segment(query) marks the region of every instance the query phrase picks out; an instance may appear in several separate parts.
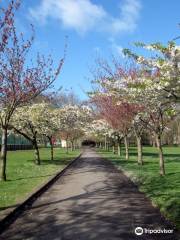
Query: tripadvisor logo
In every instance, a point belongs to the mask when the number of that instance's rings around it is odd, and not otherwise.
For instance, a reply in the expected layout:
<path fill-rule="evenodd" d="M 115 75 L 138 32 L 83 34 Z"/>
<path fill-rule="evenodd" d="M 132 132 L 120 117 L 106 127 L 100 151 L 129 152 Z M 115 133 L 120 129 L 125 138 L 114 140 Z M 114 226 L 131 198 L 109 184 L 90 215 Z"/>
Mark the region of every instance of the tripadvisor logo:
<path fill-rule="evenodd" d="M 144 228 L 144 229 L 141 227 L 136 227 L 135 230 L 135 234 L 138 235 L 142 235 L 143 233 L 146 234 L 172 234 L 173 232 L 173 230 L 171 229 L 150 229 Z"/>
<path fill-rule="evenodd" d="M 142 235 L 143 233 L 143 228 L 141 227 L 136 227 L 135 230 L 135 234 L 138 235 Z"/>

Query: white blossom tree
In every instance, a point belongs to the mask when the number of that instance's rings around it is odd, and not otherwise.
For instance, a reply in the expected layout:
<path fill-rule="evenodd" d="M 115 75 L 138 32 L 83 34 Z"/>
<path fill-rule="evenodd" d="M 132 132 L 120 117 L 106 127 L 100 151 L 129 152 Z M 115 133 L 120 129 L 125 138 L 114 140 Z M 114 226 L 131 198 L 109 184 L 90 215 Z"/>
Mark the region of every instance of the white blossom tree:
<path fill-rule="evenodd" d="M 148 70 L 152 72 L 152 71 L 156 73 L 156 79 L 154 82 L 153 86 L 159 90 L 161 91 L 161 96 L 164 100 L 166 102 L 170 101 L 175 103 L 180 102 L 180 46 L 176 44 L 177 43 L 171 41 L 166 45 L 159 43 L 146 44 L 142 43 L 136 43 L 136 46 L 141 47 L 150 51 L 153 53 L 153 57 L 145 57 L 132 52 L 128 49 L 124 49 L 124 53 L 128 56 L 133 58 L 138 64 L 142 65 Z"/>
<path fill-rule="evenodd" d="M 38 139 L 39 135 L 38 131 L 40 128 L 41 127 L 38 121 L 39 111 L 39 110 L 38 104 L 32 104 L 34 105 L 21 107 L 17 109 L 11 120 L 11 130 L 12 128 L 15 132 L 16 133 L 20 134 L 30 141 L 32 144 L 34 148 L 35 152 L 35 163 L 39 165 L 40 163 L 40 158 L 38 144 Z"/>
<path fill-rule="evenodd" d="M 135 77 L 134 81 L 126 79 L 127 88 L 126 89 L 126 93 L 130 99 L 143 107 L 142 111 L 138 113 L 138 118 L 143 126 L 147 129 L 154 135 L 159 153 L 160 175 L 165 175 L 164 159 L 163 155 L 162 144 L 162 135 L 169 121 L 175 116 L 176 112 L 177 102 L 179 98 L 179 77 L 178 73 L 179 69 L 177 62 L 179 58 L 179 47 L 175 46 L 175 44 L 171 42 L 165 47 L 158 43 L 149 45 L 142 44 L 138 44 L 138 46 L 141 46 L 149 50 L 157 51 L 161 54 L 155 57 L 146 58 L 142 56 L 137 55 L 128 50 L 124 50 L 126 54 L 134 59 L 141 67 Z"/>
<path fill-rule="evenodd" d="M 84 133 L 84 128 L 86 124 L 90 121 L 91 117 L 91 110 L 89 107 L 82 105 L 84 106 L 71 105 L 67 105 L 62 108 L 58 109 L 56 109 L 57 119 L 58 117 L 57 122 L 60 127 L 60 136 L 66 140 L 67 151 L 68 153 L 68 142 L 72 143 L 71 144 L 71 147 L 73 150 L 74 146 L 74 141 L 81 137 Z"/>
<path fill-rule="evenodd" d="M 38 135 L 43 136 L 45 136 L 48 140 L 50 145 L 51 151 L 51 160 L 55 159 L 54 158 L 54 144 L 53 140 L 55 136 L 60 129 L 61 126 L 58 125 L 56 112 L 53 106 L 50 105 L 46 103 L 38 103 L 40 104 L 36 104 L 34 109 L 32 109 L 32 111 L 35 109 L 36 118 L 34 120 L 34 124 L 36 124 Z M 33 115 L 33 112 L 32 113 Z"/>
<path fill-rule="evenodd" d="M 99 147 L 102 147 L 102 142 L 104 142 L 104 144 L 105 148 L 109 148 L 107 146 L 107 137 L 111 137 L 113 131 L 109 124 L 108 124 L 106 120 L 102 119 L 96 119 L 86 125 L 85 131 L 85 135 L 88 137 L 96 139 L 96 142 L 99 142 Z"/>

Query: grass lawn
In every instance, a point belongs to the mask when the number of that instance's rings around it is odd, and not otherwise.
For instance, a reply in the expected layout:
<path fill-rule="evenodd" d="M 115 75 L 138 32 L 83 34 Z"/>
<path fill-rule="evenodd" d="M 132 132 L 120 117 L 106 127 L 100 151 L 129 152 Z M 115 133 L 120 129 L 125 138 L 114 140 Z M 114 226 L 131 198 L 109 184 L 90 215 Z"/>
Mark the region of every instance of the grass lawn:
<path fill-rule="evenodd" d="M 138 166 L 137 161 L 137 152 L 135 147 L 130 147 L 130 159 L 128 162 L 123 156 L 119 157 L 111 152 L 106 152 L 105 150 L 99 149 L 98 150 L 104 157 L 109 159 L 117 166 L 125 171 L 130 178 L 134 180 L 139 186 L 140 191 L 145 192 L 147 196 L 151 199 L 154 204 L 159 207 L 162 213 L 173 222 L 175 223 L 178 228 L 180 228 L 180 147 L 163 147 L 164 152 L 165 162 L 166 176 L 162 177 L 159 174 L 158 156 L 156 148 L 150 147 L 144 147 L 143 151 L 144 153 L 144 166 Z"/>
<path fill-rule="evenodd" d="M 79 155 L 80 150 L 76 150 L 72 152 L 70 150 L 68 155 L 66 154 L 64 149 L 54 148 L 54 161 L 49 160 L 50 158 L 50 149 L 46 148 L 42 148 L 44 149 L 40 149 L 41 165 L 38 166 L 34 164 L 34 150 L 18 151 L 8 151 L 7 168 L 7 182 L 0 182 L 0 210 L 3 210 L 16 205 L 16 204 L 24 199 L 29 194 L 44 182 L 46 181 L 56 173 L 60 170 L 64 168 L 72 159 Z"/>

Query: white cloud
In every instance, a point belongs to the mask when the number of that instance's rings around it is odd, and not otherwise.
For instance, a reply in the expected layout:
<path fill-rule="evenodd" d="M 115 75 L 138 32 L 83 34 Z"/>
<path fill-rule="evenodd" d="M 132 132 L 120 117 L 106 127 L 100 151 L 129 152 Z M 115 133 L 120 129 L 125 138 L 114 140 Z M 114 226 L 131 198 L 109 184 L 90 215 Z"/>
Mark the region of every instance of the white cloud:
<path fill-rule="evenodd" d="M 141 7 L 140 0 L 123 0 L 119 8 L 120 13 L 118 17 L 114 17 L 103 8 L 103 6 L 95 4 L 90 0 L 42 0 L 39 6 L 30 9 L 30 15 L 38 21 L 45 23 L 48 18 L 58 19 L 62 25 L 66 28 L 70 28 L 75 30 L 79 33 L 84 33 L 91 30 L 108 32 L 114 34 L 118 34 L 124 32 L 132 32 L 135 30 Z"/>
<path fill-rule="evenodd" d="M 30 9 L 30 13 L 32 17 L 39 21 L 44 22 L 46 21 L 48 17 L 50 17 L 58 20 L 62 23 L 64 27 L 69 28 L 75 29 L 78 33 L 79 32 L 83 33 L 91 29 L 95 26 L 95 24 L 101 20 L 105 17 L 106 13 L 102 7 L 91 3 L 91 1 L 87 0 L 42 0 L 41 5 L 34 9 Z"/>
<path fill-rule="evenodd" d="M 112 22 L 110 26 L 113 33 L 126 32 L 132 32 L 136 29 L 137 25 L 137 22 L 139 18 L 139 14 L 141 9 L 141 5 L 139 0 L 125 0 L 123 4 L 119 6 L 120 12 L 120 16 L 121 17 L 112 19 Z"/>

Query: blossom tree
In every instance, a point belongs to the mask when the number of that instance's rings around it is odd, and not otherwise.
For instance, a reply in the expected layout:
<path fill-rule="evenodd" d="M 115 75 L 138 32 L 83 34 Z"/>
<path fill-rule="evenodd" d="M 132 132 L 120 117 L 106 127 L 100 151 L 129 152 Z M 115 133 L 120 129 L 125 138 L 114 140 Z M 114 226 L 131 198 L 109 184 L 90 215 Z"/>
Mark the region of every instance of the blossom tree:
<path fill-rule="evenodd" d="M 0 31 L 2 42 L 0 44 L 3 48 L 0 52 L 0 120 L 2 131 L 1 158 L 0 157 L 1 180 L 6 180 L 6 169 L 7 147 L 7 133 L 10 121 L 17 107 L 24 105 L 29 102 L 44 91 L 49 88 L 56 79 L 59 74 L 64 61 L 64 58 L 59 61 L 58 67 L 54 70 L 53 61 L 50 55 L 48 58 L 47 58 L 39 54 L 37 55 L 37 59 L 33 65 L 29 67 L 27 61 L 27 57 L 31 47 L 34 38 L 33 34 L 30 39 L 24 41 L 23 35 L 18 36 L 17 33 L 14 21 L 14 15 L 13 13 L 16 6 L 13 0 L 10 4 L 7 11 L 10 11 L 10 17 L 8 21 L 6 17 L 1 21 L 1 27 L 3 24 L 8 25 L 7 35 L 8 36 L 4 37 L 4 31 Z M 2 40 L 5 38 L 7 40 Z"/>
<path fill-rule="evenodd" d="M 162 146 L 162 135 L 169 121 L 172 120 L 173 115 L 175 115 L 175 110 L 173 109 L 173 105 L 169 104 L 163 105 L 159 99 L 160 95 L 156 92 L 149 86 L 148 88 L 146 85 L 146 89 L 145 89 L 141 92 L 137 89 L 137 95 L 134 93 L 136 97 L 136 101 L 138 99 L 138 102 L 143 104 L 145 111 L 138 114 L 138 116 L 139 120 L 144 127 L 146 129 L 154 135 L 159 153 L 160 174 L 163 175 L 165 174 L 164 160 Z M 141 93 L 141 97 L 140 96 Z M 137 97 L 138 94 L 138 98 Z"/>
<path fill-rule="evenodd" d="M 66 141 L 67 145 L 67 153 L 68 151 L 68 143 L 70 140 L 71 144 L 73 150 L 74 142 L 76 140 L 83 135 L 85 126 L 91 119 L 91 110 L 90 108 L 86 106 L 68 105 L 56 110 L 57 111 L 58 121 L 57 119 L 59 127 L 61 128 L 60 133 L 61 138 L 64 138 Z"/>
<path fill-rule="evenodd" d="M 57 110 L 47 103 L 41 102 L 43 103 L 37 103 L 33 104 L 30 106 L 25 106 L 18 108 L 12 118 L 11 123 L 11 129 L 16 133 L 20 134 L 30 141 L 32 144 L 35 150 L 35 163 L 39 165 L 40 163 L 40 157 L 39 153 L 38 142 L 41 137 L 45 137 L 48 139 L 51 149 L 51 160 L 53 160 L 54 156 L 54 147 L 53 149 L 54 142 L 53 140 L 55 136 L 56 136 L 58 132 L 63 130 L 61 125 L 59 125 Z"/>
<path fill-rule="evenodd" d="M 34 148 L 35 154 L 35 163 L 39 165 L 40 165 L 40 158 L 38 144 L 38 139 L 40 136 L 39 132 L 38 132 L 41 127 L 41 123 L 37 120 L 39 120 L 39 104 L 34 104 L 30 106 L 25 106 L 17 108 L 15 113 L 11 119 L 10 125 L 11 123 L 11 128 L 15 133 L 20 134 L 31 142 Z"/>
<path fill-rule="evenodd" d="M 55 159 L 54 158 L 54 149 L 53 144 L 54 146 L 54 142 L 53 140 L 57 132 L 58 131 L 60 130 L 60 126 L 57 123 L 57 118 L 55 109 L 53 107 L 46 103 L 41 103 L 34 105 L 35 107 L 34 109 L 36 116 L 35 120 L 37 121 L 33 124 L 35 124 L 39 135 L 44 136 L 48 139 L 50 145 L 51 151 L 51 160 Z M 32 113 L 33 115 L 33 111 L 32 109 Z"/>
<path fill-rule="evenodd" d="M 139 74 L 135 82 L 127 81 L 127 93 L 130 97 L 132 101 L 136 102 L 138 104 L 142 105 L 144 110 L 138 114 L 138 118 L 146 129 L 154 135 L 159 153 L 160 175 L 165 175 L 164 159 L 163 155 L 162 144 L 162 135 L 169 121 L 175 116 L 176 112 L 176 105 L 174 100 L 172 102 L 172 98 L 178 101 L 178 88 L 177 84 L 178 80 L 172 77 L 172 70 L 174 66 L 169 62 L 169 59 L 163 58 L 145 58 L 132 53 L 126 50 L 126 52 L 129 56 L 134 58 L 141 67 Z M 162 47 L 158 44 L 148 46 L 144 45 L 143 46 L 149 49 L 154 49 L 159 50 L 163 54 L 167 54 L 167 49 Z M 169 49 L 170 53 L 176 50 L 173 47 L 170 42 Z M 172 92 L 170 89 L 172 85 Z M 166 94 L 168 91 L 168 95 Z"/>
<path fill-rule="evenodd" d="M 124 53 L 128 56 L 133 58 L 137 63 L 142 65 L 147 69 L 150 71 L 156 72 L 156 80 L 153 85 L 161 91 L 161 96 L 164 100 L 164 101 L 168 102 L 170 101 L 174 103 L 180 102 L 180 46 L 175 43 L 176 42 L 171 41 L 166 45 L 164 45 L 158 42 L 158 43 L 147 44 L 141 43 L 136 43 L 135 45 L 139 47 L 141 47 L 150 51 L 155 54 L 152 57 L 148 58 L 130 51 L 129 49 L 124 49 Z"/>
<path fill-rule="evenodd" d="M 162 135 L 168 123 L 176 115 L 179 96 L 179 73 L 178 75 L 179 67 L 179 47 L 171 42 L 166 46 L 162 46 L 160 43 L 148 45 L 138 43 L 137 45 L 154 51 L 158 54 L 152 57 L 143 57 L 131 52 L 129 49 L 125 49 L 124 53 L 134 61 L 134 67 L 128 70 L 120 65 L 119 63 L 115 62 L 114 66 L 115 66 L 114 70 L 107 64 L 103 64 L 101 68 L 105 71 L 105 74 L 101 74 L 99 80 L 95 80 L 100 86 L 100 91 L 107 95 L 116 97 L 122 99 L 127 103 L 137 105 L 139 109 L 135 115 L 133 120 L 135 133 L 138 145 L 140 146 L 138 136 L 142 132 L 141 129 L 143 127 L 154 135 L 157 145 L 159 156 L 160 176 L 165 174 L 164 160 L 162 146 Z M 138 159 L 142 164 L 141 157 L 141 150 L 138 150 Z"/>
<path fill-rule="evenodd" d="M 131 96 L 129 93 L 129 87 L 131 84 L 135 85 L 136 81 L 139 76 L 139 69 L 135 66 L 127 67 L 123 67 L 118 61 L 114 60 L 114 72 L 109 65 L 105 64 L 109 67 L 102 67 L 108 70 L 108 76 L 102 77 L 99 83 L 101 86 L 102 91 L 106 97 L 106 102 L 105 100 L 104 105 L 105 113 L 111 110 L 111 114 L 107 115 L 107 118 L 112 118 L 111 123 L 117 131 L 118 128 L 119 135 L 115 134 L 118 140 L 118 151 L 120 155 L 121 146 L 120 142 L 124 137 L 126 149 L 126 158 L 128 158 L 128 146 L 126 138 L 125 133 L 131 134 L 133 128 L 134 134 L 136 138 L 137 144 L 138 160 L 138 164 L 143 165 L 142 154 L 142 136 L 144 127 L 139 118 L 138 114 L 144 110 L 144 107 L 142 103 L 140 104 L 132 99 L 130 102 Z M 113 105 L 112 99 L 116 99 L 115 100 Z M 110 103 L 111 107 L 109 106 L 108 102 Z"/>
<path fill-rule="evenodd" d="M 85 130 L 85 136 L 87 136 L 89 138 L 93 138 L 97 141 L 95 142 L 99 142 L 99 147 L 102 147 L 102 141 L 104 141 L 104 144 L 106 148 L 106 144 L 107 136 L 111 136 L 112 130 L 112 129 L 109 125 L 105 120 L 101 118 L 96 118 L 98 119 L 95 119 L 91 122 L 87 124 L 86 123 Z"/>
<path fill-rule="evenodd" d="M 117 59 L 113 58 L 112 65 L 106 61 L 102 60 L 98 60 L 98 68 L 92 82 L 95 89 L 94 92 L 90 93 L 90 96 L 92 96 L 101 108 L 104 108 L 104 112 L 107 118 L 111 125 L 115 130 L 115 135 L 118 142 L 118 150 L 119 156 L 121 153 L 121 142 L 124 137 L 126 149 L 126 158 L 128 158 L 128 145 L 126 136 L 131 134 L 133 127 L 137 142 L 138 156 L 138 163 L 142 165 L 142 147 L 141 138 L 143 126 L 138 120 L 137 114 L 143 109 L 143 106 L 132 101 L 129 101 L 129 95 L 127 89 L 127 82 L 135 82 L 137 78 L 139 70 L 135 63 L 123 65 Z"/>
<path fill-rule="evenodd" d="M 15 13 L 18 9 L 20 5 L 20 0 L 11 0 L 7 5 L 7 7 L 5 8 L 0 6 L 0 52 L 3 52 L 5 48 L 9 41 L 9 39 L 12 33 L 12 25 L 14 21 L 14 15 Z"/>
<path fill-rule="evenodd" d="M 19 7 L 19 1 L 10 1 L 7 7 L 7 8 L 0 7 L 0 49 L 0 57 L 3 53 L 4 55 L 4 51 L 9 41 L 10 37 L 12 33 L 12 26 L 14 19 L 14 14 Z M 7 130 L 1 130 L 1 134 L 4 135 L 2 139 L 1 150 L 1 159 L 6 159 L 6 152 Z M 0 167 L 2 164 L 2 180 L 4 180 L 6 179 L 5 172 L 6 165 L 6 161 L 1 160 Z M 1 93 L 2 86 L 0 86 L 0 98 L 2 94 Z M 0 78 L 0 84 L 2 81 L 0 76 Z M 2 119 L 1 121 L 1 126 L 2 124 Z M 0 106 L 0 110 L 2 110 L 1 108 Z M 1 103 L 0 105 L 1 107 Z M 4 143 L 5 141 L 5 145 Z"/>
<path fill-rule="evenodd" d="M 94 101 L 96 105 L 99 110 L 100 115 L 107 121 L 114 131 L 116 131 L 118 143 L 118 152 L 120 156 L 121 150 L 121 142 L 123 138 L 124 140 L 126 152 L 126 157 L 127 161 L 129 159 L 128 140 L 128 136 L 130 132 L 132 129 L 132 122 L 135 112 L 135 106 L 131 104 L 121 101 L 115 97 L 111 96 L 107 96 L 106 94 L 97 94 L 97 96 L 94 96 Z"/>

